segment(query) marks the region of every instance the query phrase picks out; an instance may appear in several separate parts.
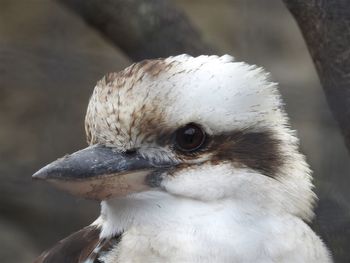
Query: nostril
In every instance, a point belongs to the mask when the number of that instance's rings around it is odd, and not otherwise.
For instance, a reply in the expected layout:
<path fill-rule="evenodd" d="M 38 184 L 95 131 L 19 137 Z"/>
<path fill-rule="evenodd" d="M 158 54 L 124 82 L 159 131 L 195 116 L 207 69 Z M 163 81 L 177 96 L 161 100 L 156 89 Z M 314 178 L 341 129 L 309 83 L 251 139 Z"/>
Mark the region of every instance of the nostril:
<path fill-rule="evenodd" d="M 127 149 L 125 152 L 126 155 L 135 155 L 137 151 L 135 150 L 137 149 L 132 148 L 134 149 Z"/>

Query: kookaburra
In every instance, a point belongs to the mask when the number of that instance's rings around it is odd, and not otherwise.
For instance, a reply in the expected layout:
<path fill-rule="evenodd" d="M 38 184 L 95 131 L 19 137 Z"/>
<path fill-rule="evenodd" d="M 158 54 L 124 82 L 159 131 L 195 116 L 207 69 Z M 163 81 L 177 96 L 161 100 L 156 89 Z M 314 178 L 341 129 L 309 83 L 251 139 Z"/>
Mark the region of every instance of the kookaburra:
<path fill-rule="evenodd" d="M 277 86 L 261 68 L 236 61 L 230 56 L 198 56 L 181 55 L 162 59 L 146 60 L 132 65 L 119 73 L 110 73 L 97 83 L 88 106 L 85 124 L 89 147 L 57 160 L 43 168 L 32 176 L 37 179 L 43 179 L 75 195 L 101 201 L 101 214 L 95 222 L 65 239 L 39 257 L 36 262 L 85 262 L 119 263 L 136 262 L 217 262 L 221 263 L 286 262 L 297 262 L 314 263 L 332 262 L 330 254 L 321 240 L 306 223 L 312 219 L 315 196 L 309 168 L 298 148 L 298 140 L 290 127 Z"/>

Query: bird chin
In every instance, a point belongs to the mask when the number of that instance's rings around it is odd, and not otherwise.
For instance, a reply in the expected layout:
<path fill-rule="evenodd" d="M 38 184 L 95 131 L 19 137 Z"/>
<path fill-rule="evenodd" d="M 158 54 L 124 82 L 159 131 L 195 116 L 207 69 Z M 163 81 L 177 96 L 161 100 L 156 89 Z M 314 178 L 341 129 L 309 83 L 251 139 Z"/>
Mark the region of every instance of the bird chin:
<path fill-rule="evenodd" d="M 146 184 L 146 178 L 150 171 L 148 170 L 140 170 L 137 171 L 113 174 L 105 175 L 100 176 L 86 179 L 57 179 L 53 178 L 45 180 L 52 184 L 59 189 L 60 189 L 76 196 L 99 201 L 106 200 L 112 198 L 125 196 L 131 193 L 135 193 L 145 191 L 150 189 L 150 186 Z"/>

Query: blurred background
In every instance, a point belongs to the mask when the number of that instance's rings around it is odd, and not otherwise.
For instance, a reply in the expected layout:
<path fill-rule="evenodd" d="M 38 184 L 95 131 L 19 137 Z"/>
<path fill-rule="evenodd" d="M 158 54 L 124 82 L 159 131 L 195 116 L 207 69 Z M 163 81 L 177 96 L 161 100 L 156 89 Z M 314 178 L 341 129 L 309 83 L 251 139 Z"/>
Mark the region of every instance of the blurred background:
<path fill-rule="evenodd" d="M 31 175 L 38 169 L 52 160 L 86 146 L 84 130 L 84 116 L 89 97 L 96 82 L 107 72 L 119 71 L 131 63 L 127 56 L 106 40 L 94 29 L 90 27 L 77 15 L 56 1 L 46 0 L 0 0 L 0 212 L 0 262 L 30 262 L 43 250 L 51 246 L 60 239 L 92 222 L 99 213 L 99 203 L 78 199 L 58 191 L 43 183 L 31 181 Z M 316 192 L 322 191 L 322 198 L 332 198 L 346 207 L 350 199 L 348 174 L 350 170 L 349 158 L 340 133 L 331 115 L 312 62 L 298 28 L 292 17 L 280 0 L 174 0 L 175 4 L 186 13 L 194 25 L 199 28 L 207 42 L 215 45 L 221 54 L 228 53 L 240 60 L 265 67 L 272 75 L 273 80 L 279 83 L 293 127 L 301 139 L 301 147 L 314 171 Z"/>

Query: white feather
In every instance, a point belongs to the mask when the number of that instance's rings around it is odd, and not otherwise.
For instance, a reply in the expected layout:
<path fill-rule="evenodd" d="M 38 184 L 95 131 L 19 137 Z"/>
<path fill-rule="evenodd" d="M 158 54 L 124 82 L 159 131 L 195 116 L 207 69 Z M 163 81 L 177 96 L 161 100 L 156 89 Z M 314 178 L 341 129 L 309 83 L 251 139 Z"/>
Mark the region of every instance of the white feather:
<path fill-rule="evenodd" d="M 206 164 L 191 166 L 164 177 L 160 191 L 145 192 L 103 202 L 101 216 L 94 224 L 102 227 L 101 238 L 124 232 L 122 240 L 114 250 L 103 258 L 105 263 L 128 262 L 332 262 L 329 253 L 320 239 L 303 221 L 312 219 L 315 195 L 312 191 L 310 170 L 298 148 L 298 140 L 288 126 L 288 122 L 276 84 L 269 81 L 268 75 L 261 68 L 234 61 L 232 57 L 202 56 L 194 58 L 186 54 L 165 59 L 167 66 L 157 74 L 149 74 L 141 68 L 131 77 L 121 76 L 109 84 L 104 80 L 98 83 L 90 102 L 86 119 L 92 136 L 100 142 L 118 147 L 122 150 L 136 147 L 144 155 L 154 159 L 176 159 L 170 148 L 160 148 L 152 139 L 144 140 L 145 133 L 141 124 L 147 114 L 160 115 L 158 126 L 173 129 L 191 122 L 200 123 L 210 135 L 239 130 L 250 129 L 256 131 L 270 130 L 282 143 L 280 150 L 285 160 L 274 179 L 257 171 L 226 162 L 216 165 Z M 206 154 L 202 159 L 209 159 L 211 154 Z M 136 118 L 134 112 L 143 112 Z"/>

